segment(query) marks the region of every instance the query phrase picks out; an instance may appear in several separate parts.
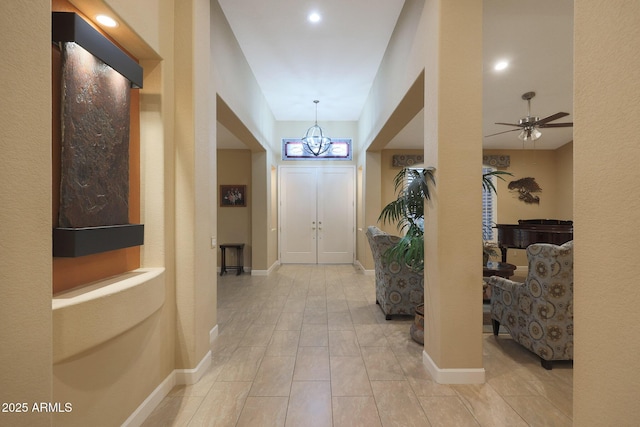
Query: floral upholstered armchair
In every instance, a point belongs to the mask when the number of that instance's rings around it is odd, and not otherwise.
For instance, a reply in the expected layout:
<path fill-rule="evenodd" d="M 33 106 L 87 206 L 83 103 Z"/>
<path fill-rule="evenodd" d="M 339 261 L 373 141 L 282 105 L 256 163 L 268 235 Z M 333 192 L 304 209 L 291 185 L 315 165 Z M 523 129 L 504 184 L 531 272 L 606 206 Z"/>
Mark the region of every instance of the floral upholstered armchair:
<path fill-rule="evenodd" d="M 374 226 L 368 226 L 366 233 L 372 252 L 375 266 L 376 300 L 385 315 L 386 320 L 390 320 L 392 315 L 398 314 L 407 315 L 414 315 L 416 306 L 423 303 L 424 294 L 423 281 L 423 274 L 415 272 L 406 266 L 394 261 L 388 262 L 384 256 L 385 251 L 397 244 L 400 238 L 386 233 Z"/>
<path fill-rule="evenodd" d="M 527 249 L 528 265 L 528 275 L 524 283 L 520 283 L 494 276 L 488 280 L 492 287 L 491 302 L 491 315 L 494 335 L 498 335 L 499 328 L 501 324 L 507 328 L 513 339 L 540 357 L 542 366 L 546 369 L 551 369 L 553 360 L 573 360 L 573 240 L 560 246 L 543 243 L 530 245 Z"/>

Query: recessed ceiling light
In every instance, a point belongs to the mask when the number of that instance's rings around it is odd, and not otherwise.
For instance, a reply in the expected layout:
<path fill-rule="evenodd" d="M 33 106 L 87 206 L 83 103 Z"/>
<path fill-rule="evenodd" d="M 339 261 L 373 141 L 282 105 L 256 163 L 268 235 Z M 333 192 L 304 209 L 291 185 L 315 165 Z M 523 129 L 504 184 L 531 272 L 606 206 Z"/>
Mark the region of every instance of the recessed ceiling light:
<path fill-rule="evenodd" d="M 313 23 L 316 23 L 320 21 L 321 20 L 321 16 L 317 12 L 313 12 L 308 15 L 308 20 Z"/>
<path fill-rule="evenodd" d="M 499 71 L 505 70 L 509 65 L 508 61 L 498 61 L 494 66 L 494 70 Z"/>
<path fill-rule="evenodd" d="M 106 15 L 98 15 L 97 17 L 96 15 L 96 20 L 101 24 L 108 27 L 115 27 L 118 25 L 116 21 L 112 18 Z"/>

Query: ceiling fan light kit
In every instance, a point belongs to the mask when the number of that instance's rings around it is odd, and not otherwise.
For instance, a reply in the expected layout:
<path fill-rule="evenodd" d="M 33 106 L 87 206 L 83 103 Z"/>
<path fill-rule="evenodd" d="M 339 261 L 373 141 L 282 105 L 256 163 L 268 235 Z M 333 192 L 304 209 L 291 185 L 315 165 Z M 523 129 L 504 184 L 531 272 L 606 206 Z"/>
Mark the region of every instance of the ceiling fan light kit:
<path fill-rule="evenodd" d="M 522 126 L 522 130 L 518 136 L 518 138 L 524 141 L 534 141 L 538 139 L 542 134 L 535 126 L 535 122 L 539 121 L 539 117 L 530 117 L 528 116 L 519 120 L 519 125 Z"/>
<path fill-rule="evenodd" d="M 531 100 L 536 94 L 534 91 L 524 93 L 521 97 L 522 99 L 527 101 L 528 107 L 526 117 L 519 119 L 518 124 L 497 122 L 496 124 L 516 127 L 517 129 L 510 130 L 487 135 L 485 136 L 488 137 L 493 136 L 509 132 L 520 131 L 518 138 L 524 141 L 534 141 L 538 139 L 542 136 L 542 132 L 538 128 L 564 127 L 573 127 L 573 122 L 559 123 L 548 123 L 550 122 L 569 115 L 569 113 L 563 112 L 559 112 L 547 117 L 540 119 L 536 116 L 531 116 Z"/>

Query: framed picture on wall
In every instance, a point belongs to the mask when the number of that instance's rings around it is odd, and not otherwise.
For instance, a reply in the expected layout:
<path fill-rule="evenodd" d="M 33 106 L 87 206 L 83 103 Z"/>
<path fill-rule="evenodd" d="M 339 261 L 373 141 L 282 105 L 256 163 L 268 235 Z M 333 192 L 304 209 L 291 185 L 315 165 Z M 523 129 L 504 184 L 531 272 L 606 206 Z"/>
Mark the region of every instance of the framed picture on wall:
<path fill-rule="evenodd" d="M 220 207 L 246 207 L 246 185 L 220 185 Z"/>

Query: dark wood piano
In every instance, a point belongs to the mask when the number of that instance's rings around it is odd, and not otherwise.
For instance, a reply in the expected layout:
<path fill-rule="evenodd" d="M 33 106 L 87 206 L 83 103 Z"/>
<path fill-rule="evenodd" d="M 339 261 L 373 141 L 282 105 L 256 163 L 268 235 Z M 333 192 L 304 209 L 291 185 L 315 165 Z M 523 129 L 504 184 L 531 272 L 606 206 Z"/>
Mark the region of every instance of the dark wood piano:
<path fill-rule="evenodd" d="M 508 248 L 525 249 L 531 244 L 536 243 L 549 243 L 560 245 L 565 243 L 573 239 L 573 222 L 569 220 L 539 219 L 533 219 L 529 220 L 519 220 L 517 224 L 497 224 L 496 227 L 498 231 L 498 244 L 500 248 L 502 256 L 502 262 L 506 262 Z"/>

